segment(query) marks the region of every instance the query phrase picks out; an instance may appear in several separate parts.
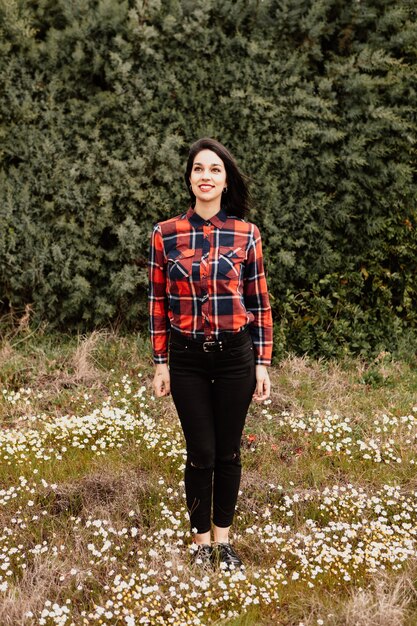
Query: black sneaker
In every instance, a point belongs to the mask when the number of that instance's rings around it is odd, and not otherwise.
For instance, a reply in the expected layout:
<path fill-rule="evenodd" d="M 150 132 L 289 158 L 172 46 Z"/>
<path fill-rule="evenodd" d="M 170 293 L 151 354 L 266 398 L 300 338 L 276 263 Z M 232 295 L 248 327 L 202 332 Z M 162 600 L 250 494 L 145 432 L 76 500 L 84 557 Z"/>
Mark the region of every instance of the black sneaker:
<path fill-rule="evenodd" d="M 207 570 L 213 570 L 213 566 L 212 557 L 213 549 L 211 545 L 205 544 L 198 544 L 197 549 L 193 552 L 192 559 L 192 565 L 195 565 Z"/>
<path fill-rule="evenodd" d="M 213 557 L 214 563 L 219 565 L 221 569 L 242 569 L 245 567 L 242 562 L 240 558 L 236 553 L 232 546 L 228 543 L 215 543 L 213 547 Z"/>

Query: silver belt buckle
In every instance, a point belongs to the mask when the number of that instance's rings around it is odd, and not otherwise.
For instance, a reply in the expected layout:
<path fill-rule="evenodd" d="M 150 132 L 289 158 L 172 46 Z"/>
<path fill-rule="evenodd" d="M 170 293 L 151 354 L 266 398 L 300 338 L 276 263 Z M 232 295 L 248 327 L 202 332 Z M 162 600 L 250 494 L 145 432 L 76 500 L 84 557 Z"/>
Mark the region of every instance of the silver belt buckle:
<path fill-rule="evenodd" d="M 222 343 L 220 340 L 219 342 L 211 340 L 212 341 L 207 341 L 203 342 L 203 351 L 206 352 L 211 352 L 215 351 L 215 348 L 218 344 L 220 351 L 223 349 Z"/>

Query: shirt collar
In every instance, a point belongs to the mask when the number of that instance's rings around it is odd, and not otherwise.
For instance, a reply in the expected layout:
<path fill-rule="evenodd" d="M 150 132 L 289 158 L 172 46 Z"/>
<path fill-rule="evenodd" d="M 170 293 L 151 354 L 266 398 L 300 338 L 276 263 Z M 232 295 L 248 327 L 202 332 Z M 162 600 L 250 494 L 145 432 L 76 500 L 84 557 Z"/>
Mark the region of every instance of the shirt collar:
<path fill-rule="evenodd" d="M 186 216 L 191 224 L 194 228 L 198 228 L 204 225 L 207 222 L 200 215 L 196 213 L 192 206 L 187 210 Z M 228 216 L 224 208 L 220 208 L 217 214 L 213 216 L 207 221 L 212 223 L 217 228 L 221 229 L 224 225 Z"/>

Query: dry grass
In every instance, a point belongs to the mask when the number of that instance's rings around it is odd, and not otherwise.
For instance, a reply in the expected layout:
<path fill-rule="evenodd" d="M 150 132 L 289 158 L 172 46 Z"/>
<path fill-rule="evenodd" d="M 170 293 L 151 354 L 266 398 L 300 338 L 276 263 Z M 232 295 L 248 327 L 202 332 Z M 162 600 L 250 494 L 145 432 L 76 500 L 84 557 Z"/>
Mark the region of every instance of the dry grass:
<path fill-rule="evenodd" d="M 15 587 L 4 596 L 0 605 L 0 622 L 1 626 L 22 626 L 28 623 L 32 623 L 30 617 L 25 617 L 26 613 L 30 611 L 36 614 L 40 612 L 44 606 L 45 599 L 55 596 L 60 584 L 60 577 L 65 576 L 68 571 L 73 567 L 73 563 L 67 561 L 65 557 L 61 556 L 60 559 L 46 559 L 41 556 L 36 556 L 32 561 L 30 567 L 26 569 L 19 582 L 19 585 Z"/>
<path fill-rule="evenodd" d="M 74 451 L 71 457 L 63 460 L 55 475 L 53 464 L 42 469 L 44 478 L 58 483 L 57 487 L 32 496 L 35 503 L 30 513 L 48 512 L 42 529 L 33 525 L 22 532 L 22 542 L 33 542 L 41 532 L 67 548 L 58 559 L 48 555 L 31 558 L 30 565 L 0 605 L 0 626 L 15 626 L 28 623 L 24 616 L 27 611 L 38 613 L 47 598 L 64 603 L 74 578 L 68 574 L 76 566 L 80 573 L 75 579 L 81 580 L 90 567 L 87 544 L 90 539 L 87 532 L 76 537 L 69 517 L 108 519 L 115 529 L 133 523 L 140 531 L 134 543 L 135 550 L 147 549 L 140 535 L 156 531 L 160 521 L 156 513 L 159 495 L 158 478 L 162 474 L 175 487 L 179 481 L 164 470 L 165 458 L 153 457 L 126 442 L 123 448 L 98 459 L 88 459 L 86 452 Z M 50 340 L 45 336 L 31 337 L 27 317 L 21 316 L 14 331 L 5 336 L 0 346 L 0 373 L 2 384 L 10 390 L 29 385 L 42 394 L 41 398 L 32 397 L 31 409 L 34 413 L 47 411 L 49 415 L 88 411 L 106 395 L 111 378 L 120 381 L 125 372 L 135 377 L 140 369 L 143 374 L 142 382 L 150 388 L 152 370 L 148 354 L 140 354 L 135 338 L 123 338 L 107 331 L 96 331 L 87 336 Z M 273 385 L 271 410 L 275 415 L 284 410 L 305 413 L 318 408 L 364 420 L 383 411 L 400 412 L 416 403 L 417 376 L 410 365 L 394 361 L 387 354 L 382 354 L 370 364 L 357 359 L 340 363 L 289 356 L 276 368 L 270 368 Z M 286 494 L 309 492 L 319 493 L 323 485 L 352 481 L 358 485 L 372 485 L 375 476 L 359 466 L 346 471 L 340 459 L 325 458 L 297 433 L 277 434 L 274 423 L 263 418 L 262 406 L 252 405 L 246 428 L 257 434 L 255 455 L 244 448 L 244 466 L 238 508 L 241 518 L 236 527 L 243 530 L 247 522 L 253 524 L 271 497 L 277 502 L 277 492 L 270 494 L 269 483 L 282 484 Z M 280 606 L 253 610 L 241 618 L 221 623 L 225 626 L 298 626 L 301 621 L 307 626 L 317 626 L 317 617 L 328 617 L 325 626 L 415 626 L 412 613 L 416 603 L 413 582 L 415 571 L 410 568 L 401 574 L 380 576 L 362 589 L 326 594 L 304 588 L 298 597 L 292 589 Z M 252 538 L 242 532 L 238 548 L 244 560 L 256 566 L 272 565 L 276 554 L 265 546 L 254 545 Z M 6 405 L 0 397 L 0 419 L 10 427 L 26 410 L 24 404 Z M 159 419 L 171 424 L 178 419 L 170 399 L 157 402 L 156 409 Z M 109 563 L 94 570 L 97 592 L 93 601 L 99 600 L 111 568 Z M 82 591 L 71 596 L 79 608 L 87 609 L 92 599 Z M 301 504 L 296 510 L 295 530 L 302 530 L 307 505 Z M 7 526 L 12 508 L 0 512 L 0 525 Z M 125 553 L 120 558 L 125 566 L 135 568 L 134 558 Z M 163 564 L 149 560 L 149 566 L 163 571 Z M 393 472 L 392 468 L 375 467 L 374 473 Z M 83 397 L 87 391 L 93 403 L 85 405 Z M 406 488 L 416 484 L 411 477 Z"/>
<path fill-rule="evenodd" d="M 324 589 L 315 589 L 307 593 L 303 590 L 283 598 L 284 610 L 280 611 L 279 618 L 275 623 L 284 626 L 297 626 L 301 623 L 305 626 L 318 626 L 318 619 L 322 619 L 325 626 L 415 626 L 417 622 L 416 600 L 417 594 L 414 582 L 416 577 L 417 564 L 410 562 L 402 572 L 395 574 L 382 571 L 369 580 L 365 588 L 355 587 L 342 591 L 338 593 Z M 271 623 L 267 620 L 258 623 L 264 625 Z"/>
<path fill-rule="evenodd" d="M 2 368 L 6 363 L 10 362 L 11 358 L 13 357 L 14 351 L 9 341 L 7 340 L 1 345 L 0 350 L 0 368 Z"/>
<path fill-rule="evenodd" d="M 416 563 L 409 563 L 402 572 L 396 575 L 381 572 L 367 589 L 353 589 L 341 608 L 338 624 L 345 626 L 396 626 L 415 625 L 417 621 L 417 614 L 415 610 L 417 592 L 415 587 L 416 569 Z"/>
<path fill-rule="evenodd" d="M 370 363 L 360 359 L 347 359 L 343 361 L 326 361 L 322 359 L 313 360 L 309 357 L 287 356 L 278 367 L 271 370 L 272 391 L 271 398 L 276 409 L 303 412 L 319 408 L 334 411 L 340 414 L 369 416 L 382 412 L 388 412 L 402 405 L 408 406 L 415 396 L 416 386 L 407 386 L 406 371 L 417 368 L 417 358 L 413 367 L 394 360 L 386 353 L 382 353 Z"/>
<path fill-rule="evenodd" d="M 73 338 L 66 338 L 59 346 L 59 338 L 54 344 L 53 339 L 35 342 L 28 337 L 28 342 L 12 341 L 10 336 L 5 337 L 0 345 L 0 384 L 9 391 L 17 391 L 28 388 L 36 391 L 36 397 L 32 392 L 30 411 L 32 415 L 44 413 L 56 415 L 71 413 L 80 405 L 80 398 L 86 392 L 97 401 L 104 398 L 108 390 L 108 381 L 111 375 L 108 369 L 101 366 L 96 357 L 96 352 L 116 338 L 106 331 L 94 331 L 86 336 L 77 336 L 75 346 Z M 20 425 L 19 417 L 27 411 L 25 392 L 15 404 L 8 403 L 2 410 L 2 398 L 0 394 L 0 421 L 15 427 Z"/>
<path fill-rule="evenodd" d="M 360 590 L 354 591 L 346 602 L 344 619 L 346 626 L 403 626 L 407 607 L 411 598 L 410 590 L 408 580 L 403 577 L 399 578 L 393 586 L 389 584 L 386 577 L 382 577 L 376 581 L 375 587 L 372 589 Z"/>
<path fill-rule="evenodd" d="M 71 358 L 71 364 L 74 371 L 73 380 L 76 383 L 89 383 L 96 380 L 100 377 L 100 372 L 95 365 L 94 353 L 96 350 L 99 342 L 104 341 L 108 338 L 108 333 L 104 331 L 93 331 L 90 335 L 84 336 L 78 339 L 78 344 L 76 349 Z"/>
<path fill-rule="evenodd" d="M 38 514 L 42 520 L 41 512 L 45 510 L 49 513 L 39 529 L 29 529 L 21 535 L 21 543 L 32 545 L 42 539 L 53 539 L 53 544 L 65 546 L 65 551 L 56 558 L 49 555 L 35 556 L 30 559 L 30 565 L 13 589 L 4 596 L 0 605 L 0 626 L 19 626 L 30 622 L 25 616 L 26 611 L 39 612 L 44 606 L 45 600 L 52 598 L 56 601 L 60 601 L 61 589 L 65 589 L 63 597 L 68 597 L 68 580 L 82 582 L 91 567 L 87 545 L 91 539 L 89 533 L 81 527 L 80 534 L 74 537 L 73 526 L 69 521 L 71 515 L 78 518 L 84 523 L 88 518 L 111 520 L 113 528 L 120 529 L 128 522 L 146 531 L 152 532 L 158 523 L 154 515 L 157 479 L 137 466 L 118 468 L 97 467 L 79 479 L 59 483 L 56 489 L 45 489 L 42 495 L 35 496 L 31 514 Z M 113 567 L 110 563 L 95 570 L 96 587 L 101 590 L 108 580 L 109 572 Z M 89 607 L 90 599 L 74 590 L 74 598 L 84 609 Z M 3 528 L 8 525 L 7 513 L 0 514 L 0 523 Z M 146 548 L 146 543 L 137 538 L 137 549 Z M 76 578 L 69 573 L 73 567 L 79 571 Z M 123 555 L 126 565 L 129 559 Z M 135 515 L 128 515 L 133 510 Z"/>
<path fill-rule="evenodd" d="M 85 518 L 90 515 L 103 518 L 108 517 L 114 520 L 126 520 L 130 511 L 139 507 L 143 514 L 146 507 L 143 505 L 156 489 L 156 479 L 148 472 L 137 466 L 133 467 L 126 466 L 122 468 L 95 468 L 79 479 L 60 483 L 56 489 L 47 491 L 43 494 L 39 504 L 46 508 L 51 516 L 73 515 Z M 144 526 L 149 526 L 149 520 L 144 517 L 140 521 Z"/>

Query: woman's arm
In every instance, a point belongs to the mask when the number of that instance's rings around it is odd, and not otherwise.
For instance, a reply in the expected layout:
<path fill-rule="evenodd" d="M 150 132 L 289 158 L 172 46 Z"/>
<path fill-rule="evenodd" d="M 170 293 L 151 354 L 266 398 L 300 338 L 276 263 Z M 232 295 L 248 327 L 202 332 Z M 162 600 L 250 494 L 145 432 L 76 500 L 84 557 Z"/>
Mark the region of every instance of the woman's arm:
<path fill-rule="evenodd" d="M 158 223 L 153 230 L 150 246 L 148 267 L 149 275 L 149 324 L 150 334 L 153 351 L 153 358 L 155 365 L 155 373 L 153 381 L 153 387 L 156 397 L 168 396 L 170 392 L 170 376 L 167 363 L 169 318 L 168 320 L 168 307 L 166 291 L 166 264 L 162 236 Z"/>
<path fill-rule="evenodd" d="M 256 360 L 256 387 L 252 398 L 259 403 L 270 397 L 270 380 L 267 367 L 271 363 L 273 335 L 273 323 L 264 269 L 261 236 L 258 228 L 253 224 L 252 239 L 248 251 L 244 279 L 244 300 L 246 309 L 253 314 L 254 320 L 250 325 L 250 329 L 254 345 Z"/>
<path fill-rule="evenodd" d="M 249 327 L 253 341 L 257 365 L 270 365 L 272 356 L 273 334 L 273 326 L 271 309 L 264 269 L 261 238 L 259 230 L 257 226 L 253 225 L 252 239 L 248 249 L 244 277 L 244 300 L 246 309 L 252 313 L 254 318 Z"/>
<path fill-rule="evenodd" d="M 153 351 L 153 359 L 155 364 L 166 364 L 168 360 L 168 335 L 169 329 L 168 306 L 166 290 L 166 263 L 162 235 L 159 224 L 156 224 L 152 233 L 150 245 L 148 265 L 149 287 L 148 293 L 149 313 L 149 325 L 150 335 Z"/>

